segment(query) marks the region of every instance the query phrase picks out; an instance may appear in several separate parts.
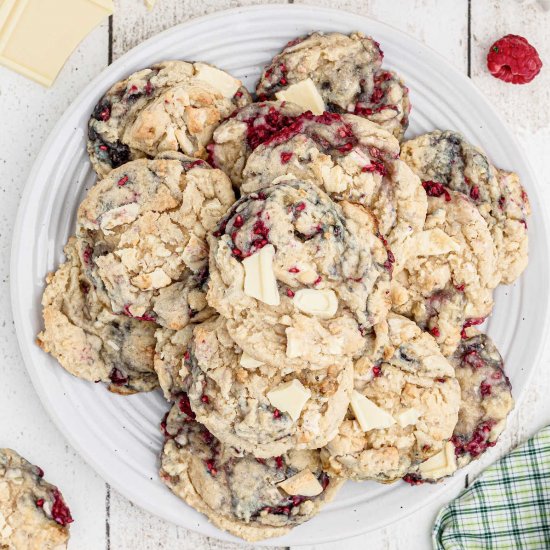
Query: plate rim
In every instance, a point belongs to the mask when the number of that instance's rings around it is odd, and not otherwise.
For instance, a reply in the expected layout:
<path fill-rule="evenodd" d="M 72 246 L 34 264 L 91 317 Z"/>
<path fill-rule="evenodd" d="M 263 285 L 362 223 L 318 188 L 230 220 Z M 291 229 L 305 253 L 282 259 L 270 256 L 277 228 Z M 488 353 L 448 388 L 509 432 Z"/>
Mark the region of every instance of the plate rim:
<path fill-rule="evenodd" d="M 55 410 L 52 400 L 44 386 L 40 385 L 38 377 L 33 375 L 39 368 L 32 360 L 29 346 L 24 327 L 24 317 L 19 298 L 18 278 L 14 276 L 17 271 L 18 258 L 27 206 L 31 199 L 33 183 L 39 170 L 53 143 L 84 98 L 93 91 L 105 76 L 124 66 L 128 59 L 138 51 L 169 35 L 201 23 L 239 14 L 272 10 L 290 16 L 292 11 L 303 11 L 305 16 L 312 6 L 297 4 L 287 4 L 277 3 L 231 8 L 196 17 L 168 28 L 135 46 L 97 74 L 76 96 L 53 127 L 38 154 L 23 188 L 13 229 L 10 256 L 10 301 L 19 350 L 32 383 L 46 411 L 61 434 L 83 459 L 100 477 L 132 502 L 148 512 L 167 521 L 163 516 L 155 513 L 136 492 L 127 487 L 122 489 L 115 476 L 110 474 L 107 467 L 96 461 L 92 453 L 84 448 L 70 432 L 63 429 L 63 420 Z M 389 24 L 368 16 L 341 9 L 315 6 L 316 12 L 351 15 L 361 21 L 359 25 L 374 24 L 413 41 L 433 56 L 471 90 L 482 105 L 506 131 L 507 137 L 520 153 L 528 178 L 533 184 L 529 191 L 530 199 L 542 204 L 539 179 L 528 156 L 505 120 L 475 83 L 436 50 L 413 36 Z M 367 524 L 349 531 L 342 537 L 342 533 L 336 533 L 332 536 L 300 542 L 292 542 L 292 546 L 330 542 L 356 536 L 386 527 L 407 517 L 430 504 L 445 490 L 458 485 L 460 478 L 456 477 L 449 480 L 426 498 L 372 527 Z M 525 396 L 529 385 L 546 348 L 550 348 L 550 342 L 540 341 L 536 344 L 535 361 L 529 370 L 520 394 L 515 396 L 516 406 L 512 414 L 517 414 L 517 408 Z M 547 332 L 550 324 L 550 294 L 547 294 L 543 332 Z M 221 540 L 245 542 L 217 528 L 216 536 Z M 539 220 L 545 237 L 548 233 L 549 223 L 543 214 Z M 260 544 L 271 546 L 281 544 L 281 537 L 265 540 Z M 541 241 L 546 251 L 546 258 L 550 260 L 550 240 L 544 237 Z M 194 526 L 178 524 L 205 536 L 213 536 Z"/>

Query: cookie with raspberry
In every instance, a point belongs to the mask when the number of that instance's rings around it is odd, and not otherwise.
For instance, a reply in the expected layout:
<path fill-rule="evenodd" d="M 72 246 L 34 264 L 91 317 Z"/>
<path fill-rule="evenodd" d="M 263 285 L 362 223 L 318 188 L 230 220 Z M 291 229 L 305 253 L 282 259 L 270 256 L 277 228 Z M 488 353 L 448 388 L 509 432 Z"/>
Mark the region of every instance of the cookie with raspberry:
<path fill-rule="evenodd" d="M 310 519 L 318 513 L 322 506 L 331 500 L 342 485 L 342 481 L 329 477 L 322 469 L 317 450 L 292 451 L 282 456 L 259 459 L 247 454 L 236 454 L 233 449 L 225 447 L 203 426 L 196 421 L 186 402 L 186 396 L 182 396 L 179 403 L 173 406 L 162 426 L 166 437 L 161 457 L 160 477 L 173 493 L 198 511 L 206 515 L 214 525 L 248 541 L 257 541 L 287 534 L 293 527 Z"/>
<path fill-rule="evenodd" d="M 232 116 L 220 124 L 214 132 L 212 142 L 207 146 L 208 152 L 208 160 L 211 165 L 222 170 L 228 175 L 235 186 L 240 186 L 242 182 L 242 171 L 251 152 L 274 134 L 289 126 L 304 109 L 290 102 L 280 101 L 267 101 L 248 105 L 240 109 Z"/>
<path fill-rule="evenodd" d="M 427 209 L 426 197 L 418 177 L 399 158 L 399 143 L 393 136 L 372 122 L 354 115 L 325 114 L 317 116 L 306 113 L 297 117 L 292 124 L 267 139 L 252 152 L 243 171 L 242 191 L 249 193 L 270 185 L 275 178 L 289 174 L 316 184 L 337 201 L 346 200 L 367 206 L 376 216 L 380 232 L 395 253 L 414 232 L 422 229 Z"/>
<path fill-rule="evenodd" d="M 188 393 L 191 407 L 200 422 L 225 445 L 250 453 L 259 458 L 267 458 L 282 454 L 290 450 L 315 449 L 321 447 L 334 437 L 348 407 L 353 381 L 353 368 L 351 360 L 344 367 L 332 366 L 325 369 L 309 370 L 283 375 L 281 369 L 252 359 L 242 352 L 228 333 L 226 322 L 221 316 L 205 322 L 195 328 L 191 345 L 184 355 L 184 365 L 190 374 Z M 296 391 L 301 398 L 295 409 L 287 409 L 280 405 L 277 396 Z"/>
<path fill-rule="evenodd" d="M 330 474 L 357 480 L 372 480 L 391 482 L 402 477 L 411 467 L 438 453 L 452 436 L 457 420 L 460 401 L 460 387 L 455 378 L 454 369 L 441 353 L 433 337 L 419 328 L 415 323 L 401 316 L 390 314 L 385 329 L 378 327 L 376 338 L 355 363 L 355 390 L 349 415 L 340 426 L 338 434 L 321 452 L 324 467 Z M 361 402 L 365 397 L 370 410 L 370 419 L 379 418 L 366 425 L 360 413 Z"/>
<path fill-rule="evenodd" d="M 154 322 L 134 319 L 113 313 L 108 300 L 101 290 L 97 289 L 85 274 L 76 247 L 75 239 L 71 238 L 65 248 L 66 262 L 60 265 L 56 272 L 48 275 L 46 288 L 42 298 L 44 329 L 38 336 L 37 343 L 42 349 L 56 358 L 62 367 L 74 376 L 93 382 L 103 382 L 113 393 L 128 394 L 155 389 L 159 385 L 153 366 L 153 354 L 155 346 L 154 334 L 157 326 Z"/>
<path fill-rule="evenodd" d="M 407 89 L 395 74 L 381 69 L 383 55 L 376 41 L 359 33 L 347 35 L 339 33 L 322 33 L 316 32 L 292 41 L 279 53 L 273 59 L 263 72 L 257 87 L 256 92 L 261 99 L 270 99 L 279 98 L 298 84 L 307 81 L 311 82 L 319 99 L 324 105 L 316 114 L 323 110 L 335 113 L 353 113 L 378 123 L 401 139 L 407 127 L 410 108 Z"/>
<path fill-rule="evenodd" d="M 482 322 L 490 314 L 493 304 L 493 290 L 500 281 L 497 252 L 487 224 L 471 199 L 463 194 L 447 190 L 443 184 L 424 183 L 428 196 L 428 213 L 423 231 L 412 237 L 400 257 L 404 259 L 402 265 L 397 265 L 392 283 L 392 307 L 394 311 L 412 319 L 435 337 L 445 356 L 449 356 L 455 351 L 465 327 Z"/>
<path fill-rule="evenodd" d="M 414 484 L 423 481 L 436 481 L 453 473 L 456 469 L 464 467 L 495 445 L 506 424 L 506 420 L 514 405 L 510 382 L 503 370 L 503 360 L 498 350 L 490 338 L 486 334 L 477 333 L 463 340 L 450 360 L 455 369 L 456 377 L 460 385 L 461 393 L 460 407 L 457 424 L 450 442 L 452 453 L 445 461 L 447 465 L 442 469 L 435 469 L 421 466 L 413 470 L 406 480 Z"/>
<path fill-rule="evenodd" d="M 302 368 L 324 368 L 347 361 L 362 345 L 361 334 L 386 316 L 389 306 L 389 283 L 393 257 L 378 237 L 372 214 L 362 207 L 346 202 L 336 204 L 318 187 L 300 180 L 287 178 L 270 187 L 242 197 L 222 220 L 217 231 L 210 238 L 210 281 L 207 297 L 209 304 L 227 319 L 229 332 L 241 349 L 256 359 L 289 371 Z"/>
<path fill-rule="evenodd" d="M 77 218 L 77 236 L 79 252 L 87 274 L 97 288 L 102 289 L 109 298 L 113 312 L 144 320 L 154 320 L 164 327 L 176 330 L 183 328 L 190 322 L 197 322 L 209 315 L 203 291 L 208 277 L 206 234 L 214 228 L 221 217 L 235 200 L 230 181 L 222 171 L 209 168 L 206 162 L 175 153 L 170 153 L 153 160 L 141 159 L 129 163 L 112 171 L 92 188 L 79 207 Z"/>
<path fill-rule="evenodd" d="M 409 124 L 409 117 L 411 106 L 408 89 L 401 78 L 393 71 L 386 70 L 381 68 L 373 74 L 373 90 L 371 94 L 363 94 L 353 109 L 353 113 L 363 117 L 375 123 L 401 141 Z"/>
<path fill-rule="evenodd" d="M 501 274 L 501 282 L 508 285 L 518 278 L 527 264 L 527 250 L 528 244 L 527 221 L 530 211 L 528 198 L 517 175 L 498 170 L 491 164 L 483 151 L 467 142 L 462 135 L 451 131 L 442 132 L 438 130 L 418 137 L 403 144 L 401 152 L 401 157 L 423 181 L 442 184 L 449 189 L 461 192 L 470 197 L 487 223 L 498 251 L 498 269 Z"/>
<path fill-rule="evenodd" d="M 165 61 L 132 74 L 109 89 L 96 105 L 88 124 L 88 150 L 94 170 L 101 176 L 129 161 L 144 157 L 154 157 L 165 151 L 178 151 L 194 157 L 206 157 L 206 147 L 216 126 L 225 118 L 251 101 L 250 95 L 238 79 L 219 69 L 204 63 L 190 63 L 183 61 Z"/>
<path fill-rule="evenodd" d="M 42 469 L 30 463 L 11 449 L 0 449 L 0 547 L 9 550 L 62 550 L 67 548 L 69 537 L 69 524 L 74 521 L 69 510 L 59 489 L 43 479 L 44 473 Z"/>
<path fill-rule="evenodd" d="M 461 387 L 461 403 L 458 422 L 452 438 L 459 467 L 463 467 L 472 460 L 478 458 L 487 448 L 495 445 L 499 435 L 504 429 L 507 417 L 514 405 L 510 382 L 504 371 L 504 362 L 497 348 L 490 338 L 484 334 L 477 334 L 462 341 L 451 360 Z"/>

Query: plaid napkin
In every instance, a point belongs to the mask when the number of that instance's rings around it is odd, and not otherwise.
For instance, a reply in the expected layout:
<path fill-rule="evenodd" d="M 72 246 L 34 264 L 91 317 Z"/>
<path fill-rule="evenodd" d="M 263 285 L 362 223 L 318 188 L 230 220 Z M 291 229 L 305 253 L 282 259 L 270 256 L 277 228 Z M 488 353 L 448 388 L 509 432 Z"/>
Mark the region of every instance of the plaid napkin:
<path fill-rule="evenodd" d="M 537 550 L 550 549 L 550 425 L 522 445 L 485 470 L 474 483 L 460 494 L 458 498 L 440 511 L 436 519 L 432 535 L 433 545 L 436 550 L 519 550 L 530 549 Z"/>

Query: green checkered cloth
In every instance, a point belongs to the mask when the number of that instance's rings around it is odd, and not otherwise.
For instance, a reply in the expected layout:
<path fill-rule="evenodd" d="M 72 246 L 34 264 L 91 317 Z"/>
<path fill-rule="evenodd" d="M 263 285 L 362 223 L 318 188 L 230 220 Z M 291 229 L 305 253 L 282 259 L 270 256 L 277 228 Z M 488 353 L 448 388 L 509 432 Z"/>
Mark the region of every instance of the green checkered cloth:
<path fill-rule="evenodd" d="M 439 512 L 432 533 L 433 547 L 438 550 L 521 550 L 526 549 L 539 550 L 550 549 L 550 425 L 522 445 L 485 470 L 474 483 L 460 494 L 458 498 Z"/>

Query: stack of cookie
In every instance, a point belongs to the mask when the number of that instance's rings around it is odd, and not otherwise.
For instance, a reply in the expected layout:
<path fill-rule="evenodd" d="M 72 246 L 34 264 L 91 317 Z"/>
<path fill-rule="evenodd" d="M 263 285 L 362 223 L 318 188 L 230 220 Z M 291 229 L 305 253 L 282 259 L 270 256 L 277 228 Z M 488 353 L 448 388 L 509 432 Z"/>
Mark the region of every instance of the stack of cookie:
<path fill-rule="evenodd" d="M 453 132 L 435 132 L 400 144 L 408 124 L 409 92 L 397 75 L 382 68 L 383 55 L 377 42 L 360 34 L 315 33 L 289 43 L 264 71 L 256 89 L 257 103 L 234 77 L 208 64 L 166 61 L 114 85 L 99 102 L 90 119 L 88 151 L 99 178 L 78 209 L 76 233 L 66 245 L 67 262 L 49 277 L 43 300 L 45 328 L 37 341 L 72 374 L 93 381 L 103 381 L 116 393 L 147 391 L 159 386 L 172 407 L 161 424 L 165 439 L 159 475 L 172 491 L 224 529 L 250 541 L 281 535 L 314 515 L 337 491 L 345 479 L 391 482 L 402 478 L 414 484 L 444 478 L 494 444 L 514 403 L 499 353 L 487 337 L 474 329 L 491 313 L 493 288 L 518 277 L 527 264 L 527 198 L 516 175 L 495 169 L 484 153 Z"/>

